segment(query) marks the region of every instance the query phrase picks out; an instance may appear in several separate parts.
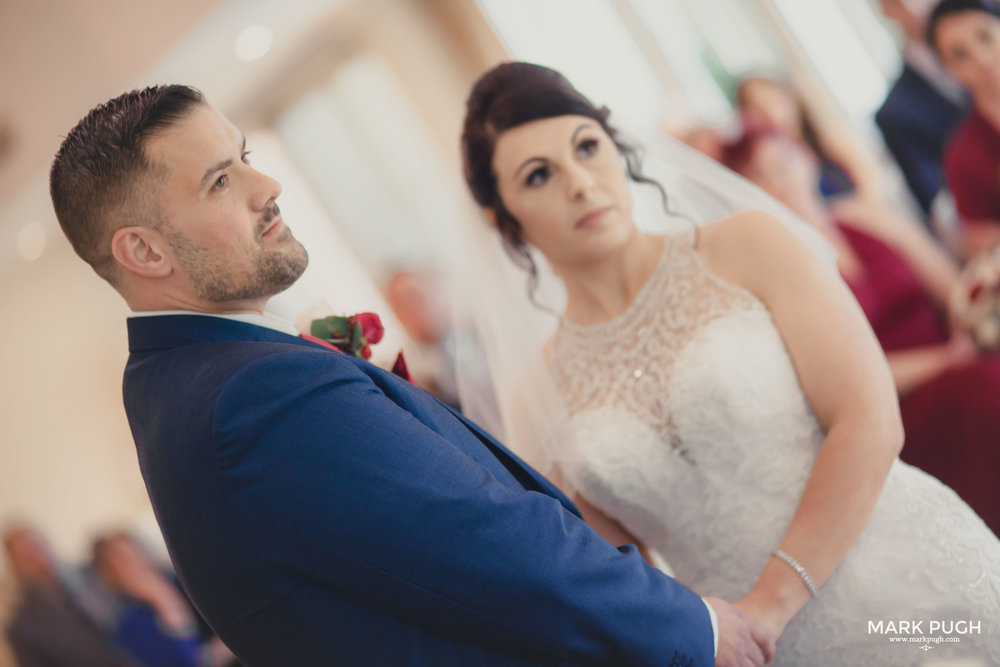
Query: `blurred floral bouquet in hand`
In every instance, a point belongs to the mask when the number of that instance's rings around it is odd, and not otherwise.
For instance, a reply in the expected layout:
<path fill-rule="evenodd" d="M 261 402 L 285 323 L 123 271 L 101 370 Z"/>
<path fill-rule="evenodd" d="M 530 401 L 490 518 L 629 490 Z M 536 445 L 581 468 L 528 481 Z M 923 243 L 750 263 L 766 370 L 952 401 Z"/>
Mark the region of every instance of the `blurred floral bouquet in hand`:
<path fill-rule="evenodd" d="M 951 295 L 951 310 L 959 325 L 968 330 L 978 347 L 983 351 L 1000 351 L 1000 243 L 972 258 L 963 270 L 958 282 Z"/>
<path fill-rule="evenodd" d="M 343 352 L 368 360 L 372 354 L 370 346 L 379 342 L 385 333 L 379 316 L 374 313 L 366 312 L 348 316 L 329 316 L 324 318 L 312 320 L 310 330 L 312 336 L 331 343 Z"/>

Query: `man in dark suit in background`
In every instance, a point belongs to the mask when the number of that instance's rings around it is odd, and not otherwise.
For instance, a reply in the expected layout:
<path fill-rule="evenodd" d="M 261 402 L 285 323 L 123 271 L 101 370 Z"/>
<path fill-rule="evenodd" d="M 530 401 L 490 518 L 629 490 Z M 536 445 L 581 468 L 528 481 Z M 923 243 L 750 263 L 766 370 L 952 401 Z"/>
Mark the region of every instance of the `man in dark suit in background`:
<path fill-rule="evenodd" d="M 935 0 L 879 0 L 882 13 L 902 29 L 905 39 L 902 53 L 903 69 L 874 117 L 888 149 L 898 164 L 909 187 L 933 231 L 940 232 L 939 227 L 953 224 L 951 208 L 947 197 L 941 163 L 944 149 L 951 133 L 965 114 L 967 101 L 964 91 L 941 67 L 925 39 L 926 21 Z"/>
<path fill-rule="evenodd" d="M 719 664 L 761 664 L 775 644 L 763 628 L 721 600 L 701 598 L 645 563 L 634 546 L 613 547 L 590 530 L 566 496 L 478 427 L 417 387 L 371 364 L 296 336 L 295 328 L 264 313 L 267 300 L 293 283 L 305 269 L 308 255 L 282 220 L 276 201 L 281 185 L 250 167 L 244 135 L 192 88 L 165 85 L 125 94 L 94 109 L 69 133 L 53 163 L 50 188 L 59 222 L 78 254 L 117 289 L 134 312 L 128 323 L 130 352 L 123 393 L 144 479 L 179 578 L 195 604 L 223 640 L 246 665 L 711 665 L 716 641 Z"/>
<path fill-rule="evenodd" d="M 115 647 L 101 626 L 92 606 L 86 602 L 95 600 L 90 584 L 82 573 L 72 568 L 61 567 L 44 537 L 35 528 L 19 523 L 4 529 L 3 539 L 8 565 L 18 584 L 18 598 L 5 632 L 19 667 L 139 667 L 136 663 Z"/>

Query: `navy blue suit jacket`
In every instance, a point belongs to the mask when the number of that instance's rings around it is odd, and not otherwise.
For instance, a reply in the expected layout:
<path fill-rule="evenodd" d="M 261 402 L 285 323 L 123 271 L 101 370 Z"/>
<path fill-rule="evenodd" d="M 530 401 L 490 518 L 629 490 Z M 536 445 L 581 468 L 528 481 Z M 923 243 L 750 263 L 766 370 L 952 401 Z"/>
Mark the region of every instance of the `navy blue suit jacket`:
<path fill-rule="evenodd" d="M 615 548 L 595 534 L 556 488 L 472 423 L 419 388 L 359 359 L 270 329 L 210 316 L 170 315 L 129 319 L 130 358 L 125 372 L 124 399 L 147 489 L 180 579 L 199 610 L 246 665 L 526 665 L 530 664 L 713 665 L 709 613 L 698 596 L 644 563 L 633 546 Z"/>
<path fill-rule="evenodd" d="M 929 214 L 932 202 L 945 183 L 941 166 L 944 149 L 951 134 L 964 116 L 966 107 L 955 103 L 937 91 L 925 78 L 909 65 L 904 64 L 904 68 L 874 117 L 888 149 L 898 164 L 911 191 L 924 211 Z"/>

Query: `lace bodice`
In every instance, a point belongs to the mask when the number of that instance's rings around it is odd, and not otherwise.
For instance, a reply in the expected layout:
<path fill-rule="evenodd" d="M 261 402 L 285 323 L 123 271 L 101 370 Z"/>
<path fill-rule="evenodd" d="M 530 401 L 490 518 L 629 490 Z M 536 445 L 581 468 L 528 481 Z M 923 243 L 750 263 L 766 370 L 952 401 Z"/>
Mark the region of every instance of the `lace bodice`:
<path fill-rule="evenodd" d="M 654 273 L 622 316 L 593 327 L 562 321 L 552 342 L 550 365 L 570 416 L 559 467 L 571 485 L 640 539 L 665 556 L 679 580 L 701 594 L 735 601 L 748 593 L 790 523 L 825 436 L 799 382 L 793 364 L 766 306 L 750 292 L 720 279 L 706 268 L 695 250 L 693 230 L 668 237 Z M 909 619 L 916 610 L 983 621 L 983 634 L 947 648 L 938 646 L 935 656 L 985 647 L 989 625 L 992 661 L 1000 662 L 1000 543 L 952 491 L 916 469 L 896 461 L 870 525 L 846 560 L 788 627 L 779 644 L 779 665 L 918 665 L 924 654 L 867 634 L 867 620 Z"/>
<path fill-rule="evenodd" d="M 693 242 L 693 230 L 667 239 L 662 254 L 652 275 L 623 314 L 611 321 L 595 326 L 581 326 L 563 319 L 556 333 L 553 346 L 553 366 L 557 381 L 571 411 L 578 412 L 610 405 L 625 410 L 665 434 L 671 425 L 668 397 L 649 387 L 665 387 L 671 374 L 678 351 L 686 345 L 702 324 L 734 311 L 751 311 L 760 307 L 759 302 L 746 292 L 717 280 L 713 274 L 701 269 L 698 255 L 685 246 Z"/>

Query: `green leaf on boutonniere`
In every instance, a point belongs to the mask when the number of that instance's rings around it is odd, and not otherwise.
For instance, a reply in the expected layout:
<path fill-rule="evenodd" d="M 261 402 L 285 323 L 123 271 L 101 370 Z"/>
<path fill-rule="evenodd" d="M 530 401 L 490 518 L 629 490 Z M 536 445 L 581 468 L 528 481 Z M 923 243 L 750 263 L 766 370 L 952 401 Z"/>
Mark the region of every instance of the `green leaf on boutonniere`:
<path fill-rule="evenodd" d="M 349 318 L 345 316 L 330 316 L 325 318 L 313 320 L 311 324 L 311 335 L 326 340 L 333 342 L 340 341 L 346 342 L 348 340 L 349 326 Z"/>
<path fill-rule="evenodd" d="M 378 342 L 383 337 L 383 328 L 379 317 L 373 313 L 361 313 L 350 316 L 333 316 L 312 320 L 310 327 L 311 335 L 329 342 L 342 351 L 367 360 L 372 356 L 370 345 Z"/>

